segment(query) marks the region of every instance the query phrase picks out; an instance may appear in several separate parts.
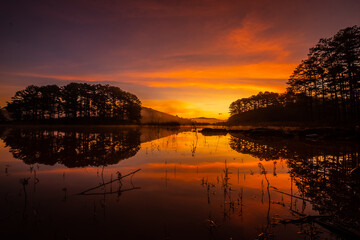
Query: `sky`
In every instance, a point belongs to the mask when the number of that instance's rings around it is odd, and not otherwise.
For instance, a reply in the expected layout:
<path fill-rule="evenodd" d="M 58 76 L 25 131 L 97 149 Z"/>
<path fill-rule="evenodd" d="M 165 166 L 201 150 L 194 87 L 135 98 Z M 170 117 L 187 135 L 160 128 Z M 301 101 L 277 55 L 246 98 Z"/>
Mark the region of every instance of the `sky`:
<path fill-rule="evenodd" d="M 283 92 L 286 88 L 287 79 L 300 61 L 306 58 L 309 48 L 315 45 L 320 38 L 333 36 L 339 29 L 360 24 L 360 1 L 356 0 L 227 0 L 132 0 L 127 1 L 105 0 L 101 1 L 79 0 L 43 0 L 1 0 L 0 8 L 0 107 L 4 106 L 16 92 L 30 85 L 56 84 L 61 86 L 73 82 L 110 84 L 137 95 L 144 106 L 182 117 L 213 117 L 223 119 L 227 118 L 229 104 L 239 98 L 248 97 L 261 91 Z"/>

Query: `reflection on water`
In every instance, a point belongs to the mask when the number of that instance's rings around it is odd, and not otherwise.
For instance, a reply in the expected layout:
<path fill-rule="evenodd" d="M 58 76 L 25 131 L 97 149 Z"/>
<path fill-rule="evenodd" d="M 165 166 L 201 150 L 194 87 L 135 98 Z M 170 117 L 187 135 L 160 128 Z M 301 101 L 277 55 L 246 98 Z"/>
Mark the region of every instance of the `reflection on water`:
<path fill-rule="evenodd" d="M 114 238 L 137 239 L 275 239 L 356 238 L 359 225 L 360 207 L 358 167 L 359 163 L 359 145 L 306 142 L 290 139 L 251 138 L 241 135 L 227 135 L 205 136 L 190 129 L 176 128 L 152 128 L 120 127 L 84 128 L 45 129 L 41 128 L 15 128 L 2 131 L 0 150 L 0 203 L 3 209 L 1 219 L 1 234 L 7 238 L 45 239 Z"/>
<path fill-rule="evenodd" d="M 232 135 L 230 141 L 230 146 L 238 152 L 242 153 L 249 154 L 260 159 L 271 160 L 286 159 L 287 165 L 289 169 L 289 174 L 299 191 L 300 195 L 299 199 L 304 198 L 307 202 L 311 203 L 313 209 L 317 211 L 323 218 L 312 220 L 331 230 L 336 231 L 343 237 L 347 237 L 352 239 L 358 237 L 356 229 L 360 227 L 360 186 L 359 159 L 360 145 L 357 143 L 342 143 L 326 142 L 318 143 L 313 141 L 305 142 L 283 139 L 252 139 L 241 136 L 236 136 Z M 348 229 L 352 229 L 349 233 Z"/>
<path fill-rule="evenodd" d="M 36 163 L 49 165 L 62 164 L 69 168 L 91 166 L 105 166 L 115 164 L 122 160 L 133 156 L 140 150 L 140 132 L 136 129 L 114 129 L 111 131 L 89 131 L 82 128 L 75 130 L 51 130 L 24 128 L 26 129 L 15 128 L 11 130 L 4 138 L 4 142 L 9 148 L 14 157 L 23 161 L 27 164 L 34 164 Z"/>

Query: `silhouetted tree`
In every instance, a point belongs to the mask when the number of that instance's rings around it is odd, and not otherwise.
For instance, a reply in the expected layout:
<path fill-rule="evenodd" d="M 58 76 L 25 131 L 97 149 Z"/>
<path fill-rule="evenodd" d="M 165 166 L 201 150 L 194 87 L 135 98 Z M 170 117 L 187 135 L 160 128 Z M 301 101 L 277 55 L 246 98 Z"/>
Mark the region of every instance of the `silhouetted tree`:
<path fill-rule="evenodd" d="M 55 85 L 50 85 L 38 87 L 33 85 L 29 86 L 24 90 L 18 91 L 9 103 L 6 108 L 13 119 L 19 121 L 28 120 L 32 121 L 57 120 L 68 120 L 91 119 L 100 122 L 109 121 L 113 123 L 122 122 L 139 122 L 141 117 L 140 113 L 141 109 L 141 101 L 134 95 L 124 91 L 117 87 L 106 85 L 94 85 L 75 83 L 71 83 L 63 87 L 59 87 Z"/>
<path fill-rule="evenodd" d="M 303 60 L 294 70 L 287 83 L 289 86 L 286 93 L 282 94 L 270 93 L 266 92 L 255 95 L 248 98 L 244 98 L 234 101 L 229 108 L 231 116 L 236 116 L 241 119 L 240 115 L 251 111 L 261 113 L 267 108 L 268 116 L 280 113 L 275 111 L 270 115 L 270 108 L 277 109 L 282 108 L 282 115 L 291 115 L 290 119 L 293 121 L 300 121 L 305 120 L 321 122 L 357 123 L 360 119 L 360 27 L 352 26 L 341 30 L 331 38 L 326 38 L 320 39 L 316 46 L 310 49 L 307 59 Z M 263 121 L 269 121 L 269 118 L 264 117 Z"/>
<path fill-rule="evenodd" d="M 288 83 L 293 91 L 299 93 L 304 93 L 311 102 L 310 107 L 312 112 L 322 109 L 323 114 L 328 109 L 328 113 L 317 118 L 332 116 L 333 119 L 343 121 L 354 121 L 359 120 L 359 94 L 360 88 L 359 84 L 360 72 L 360 29 L 357 25 L 340 30 L 333 38 L 321 39 L 315 47 L 311 48 L 307 59 L 302 62 L 295 70 L 289 79 Z M 318 105 L 317 98 L 320 94 L 322 104 Z"/>

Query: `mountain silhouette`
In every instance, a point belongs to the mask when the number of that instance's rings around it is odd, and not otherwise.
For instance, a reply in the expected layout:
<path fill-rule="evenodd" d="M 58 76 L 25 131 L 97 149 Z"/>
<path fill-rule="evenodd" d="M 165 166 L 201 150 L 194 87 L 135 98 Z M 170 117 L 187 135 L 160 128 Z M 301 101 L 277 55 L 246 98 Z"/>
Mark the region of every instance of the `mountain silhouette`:
<path fill-rule="evenodd" d="M 170 124 L 168 123 L 175 124 L 182 124 L 180 125 L 192 124 L 192 121 L 189 119 L 183 118 L 162 112 L 152 109 L 153 108 L 142 107 L 141 112 L 141 123 L 144 124 Z"/>

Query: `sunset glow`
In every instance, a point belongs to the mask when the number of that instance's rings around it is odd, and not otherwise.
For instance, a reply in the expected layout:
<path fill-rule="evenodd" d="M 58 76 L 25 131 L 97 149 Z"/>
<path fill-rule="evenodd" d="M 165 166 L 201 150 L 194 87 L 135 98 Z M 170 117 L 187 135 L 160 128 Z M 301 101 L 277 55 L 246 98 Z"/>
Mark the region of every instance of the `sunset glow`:
<path fill-rule="evenodd" d="M 0 175 L 1 239 L 280 239 L 360 239 L 360 0 L 74 0 L 2 0 L 0 4 Z"/>
<path fill-rule="evenodd" d="M 59 5 L 46 3 L 31 4 L 25 1 L 21 4 L 2 4 L 2 29 L 0 67 L 0 107 L 3 107 L 16 91 L 32 84 L 42 85 L 49 84 L 65 85 L 70 82 L 83 82 L 108 84 L 117 86 L 138 96 L 144 106 L 182 117 L 213 117 L 224 119 L 228 118 L 228 107 L 232 101 L 264 91 L 283 92 L 286 87 L 286 81 L 297 64 L 306 56 L 309 46 L 314 45 L 319 38 L 331 36 L 340 28 L 360 23 L 358 11 L 359 1 L 333 2 L 318 1 L 311 3 L 303 1 L 226 1 L 200 0 L 186 2 L 168 1 L 94 2 L 82 1 L 66 1 Z"/>

